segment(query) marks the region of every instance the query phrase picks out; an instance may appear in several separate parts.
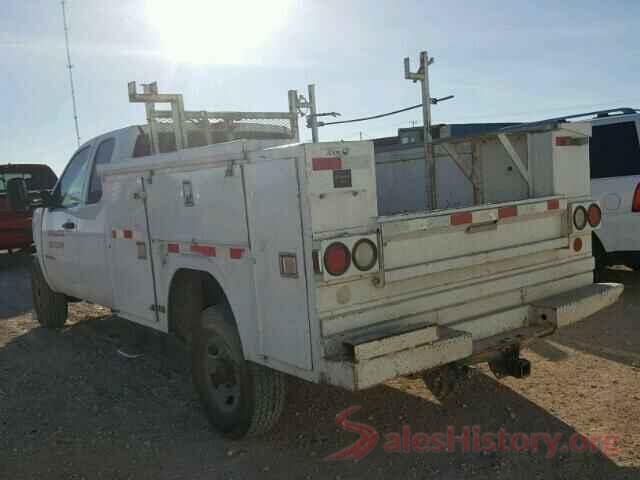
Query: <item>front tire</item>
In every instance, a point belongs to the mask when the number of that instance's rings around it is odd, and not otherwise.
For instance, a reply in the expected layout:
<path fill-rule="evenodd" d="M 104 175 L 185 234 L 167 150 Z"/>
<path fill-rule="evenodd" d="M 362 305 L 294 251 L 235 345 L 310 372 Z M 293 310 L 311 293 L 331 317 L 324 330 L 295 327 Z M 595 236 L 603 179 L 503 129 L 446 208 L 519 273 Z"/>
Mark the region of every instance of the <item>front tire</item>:
<path fill-rule="evenodd" d="M 192 354 L 192 371 L 194 383 L 211 424 L 222 433 L 232 438 L 259 435 L 267 432 L 276 424 L 284 408 L 286 392 L 286 380 L 283 374 L 272 369 L 245 360 L 238 332 L 232 314 L 228 308 L 213 305 L 202 312 L 200 323 L 194 332 Z"/>
<path fill-rule="evenodd" d="M 38 259 L 34 257 L 32 261 L 31 270 L 31 283 L 34 309 L 37 315 L 38 322 L 44 327 L 57 329 L 63 327 L 68 317 L 68 309 L 67 300 L 65 296 L 52 290 L 47 283 L 42 272 Z"/>

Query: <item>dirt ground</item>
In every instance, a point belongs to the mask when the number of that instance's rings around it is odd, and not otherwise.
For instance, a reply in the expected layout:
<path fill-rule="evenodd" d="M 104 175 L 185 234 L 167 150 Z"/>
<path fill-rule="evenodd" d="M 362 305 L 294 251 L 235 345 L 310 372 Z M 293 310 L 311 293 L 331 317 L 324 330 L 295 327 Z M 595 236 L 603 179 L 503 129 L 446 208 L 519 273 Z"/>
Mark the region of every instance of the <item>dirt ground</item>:
<path fill-rule="evenodd" d="M 185 353 L 180 346 L 153 334 L 141 358 L 127 359 L 116 353 L 119 346 L 131 341 L 137 327 L 113 316 L 107 310 L 82 303 L 71 306 L 71 322 L 61 331 L 44 330 L 32 317 L 28 276 L 24 258 L 3 256 L 0 268 L 0 479 L 187 479 L 298 478 L 302 479 L 397 478 L 501 478 L 508 479 L 567 478 L 640 478 L 640 275 L 626 270 L 609 270 L 607 279 L 627 285 L 621 302 L 581 323 L 533 345 L 524 355 L 532 361 L 532 375 L 526 380 L 505 379 L 498 381 L 483 367 L 474 370 L 470 381 L 456 397 L 441 404 L 430 395 L 421 380 L 400 379 L 356 395 L 334 388 L 291 381 L 287 410 L 277 429 L 266 437 L 240 441 L 227 440 L 209 429 L 191 384 Z M 460 447 L 449 453 L 385 453 L 385 434 L 400 431 L 405 423 L 414 432 L 445 432 L 449 426 L 459 433 L 466 426 L 477 426 L 484 432 L 548 432 L 561 435 L 564 441 L 575 434 L 616 436 L 619 440 L 615 451 L 560 451 L 550 459 L 548 450 L 517 452 L 466 452 Z M 336 413 L 354 404 L 363 406 L 351 419 L 371 425 L 383 436 L 375 449 L 360 461 L 327 462 L 324 457 L 352 443 L 358 436 L 335 426 Z"/>

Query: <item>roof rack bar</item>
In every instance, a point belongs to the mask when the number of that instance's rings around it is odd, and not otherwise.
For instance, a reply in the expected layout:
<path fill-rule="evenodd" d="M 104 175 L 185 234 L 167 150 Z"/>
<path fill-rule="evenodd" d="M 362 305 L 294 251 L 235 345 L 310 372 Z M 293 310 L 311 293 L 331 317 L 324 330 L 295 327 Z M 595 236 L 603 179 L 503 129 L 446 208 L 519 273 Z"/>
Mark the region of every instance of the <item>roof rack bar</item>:
<path fill-rule="evenodd" d="M 185 111 L 183 98 L 182 94 L 159 94 L 157 82 L 142 84 L 143 90 L 139 93 L 136 82 L 128 82 L 129 101 L 133 103 L 144 103 L 146 112 L 151 153 L 160 153 L 160 143 L 159 128 L 157 121 L 161 119 L 170 119 L 175 138 L 175 149 L 180 150 L 188 147 L 188 140 L 187 129 L 194 125 L 202 129 L 207 144 L 211 144 L 213 140 L 209 125 L 209 119 L 220 120 L 223 126 L 217 128 L 225 133 L 227 140 L 235 139 L 233 131 L 239 126 L 246 127 L 246 120 L 260 120 L 264 121 L 285 120 L 288 126 L 271 125 L 274 129 L 283 130 L 283 135 L 295 143 L 299 141 L 297 94 L 295 90 L 288 91 L 289 110 L 284 112 L 246 112 L 224 111 L 213 112 L 207 111 Z M 167 103 L 171 106 L 169 110 L 156 109 L 156 103 Z M 257 122 L 255 128 L 259 127 L 261 122 Z"/>
<path fill-rule="evenodd" d="M 621 108 L 616 108 L 569 115 L 560 117 L 556 117 L 532 122 L 526 122 L 521 124 L 503 128 L 501 131 L 510 131 L 539 126 L 543 126 L 548 124 L 561 123 L 568 121 L 566 120 L 590 116 L 596 116 L 596 118 L 604 118 L 614 113 L 625 115 L 630 114 L 639 113 L 640 110 L 628 107 L 619 107 Z"/>

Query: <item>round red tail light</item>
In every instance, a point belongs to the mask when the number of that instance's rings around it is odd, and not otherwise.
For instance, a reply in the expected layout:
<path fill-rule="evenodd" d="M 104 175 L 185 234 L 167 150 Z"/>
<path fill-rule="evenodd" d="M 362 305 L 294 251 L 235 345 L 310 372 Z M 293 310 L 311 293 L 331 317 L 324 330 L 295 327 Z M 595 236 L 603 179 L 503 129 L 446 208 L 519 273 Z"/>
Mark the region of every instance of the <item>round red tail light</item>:
<path fill-rule="evenodd" d="M 583 242 L 581 238 L 577 237 L 579 238 L 575 238 L 573 244 L 573 248 L 575 252 L 579 252 L 581 251 L 583 246 Z"/>
<path fill-rule="evenodd" d="M 597 204 L 593 203 L 588 208 L 588 222 L 591 227 L 595 227 L 599 225 L 601 221 L 602 213 L 600 208 Z"/>
<path fill-rule="evenodd" d="M 577 230 L 583 230 L 588 222 L 587 216 L 587 212 L 585 208 L 581 206 L 577 206 L 574 211 L 573 218 L 574 225 Z"/>
<path fill-rule="evenodd" d="M 335 242 L 330 245 L 325 249 L 324 256 L 324 265 L 327 272 L 333 276 L 338 276 L 344 274 L 348 269 L 351 263 L 351 254 L 348 248 L 343 243 Z"/>

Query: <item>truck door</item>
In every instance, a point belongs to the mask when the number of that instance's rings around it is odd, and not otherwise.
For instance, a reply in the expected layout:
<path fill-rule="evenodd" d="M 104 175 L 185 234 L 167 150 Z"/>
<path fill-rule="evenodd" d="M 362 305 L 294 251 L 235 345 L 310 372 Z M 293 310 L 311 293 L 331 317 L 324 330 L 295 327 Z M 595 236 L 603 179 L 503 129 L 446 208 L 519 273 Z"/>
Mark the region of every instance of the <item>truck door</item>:
<path fill-rule="evenodd" d="M 148 176 L 140 175 L 115 176 L 107 177 L 103 183 L 104 195 L 109 203 L 106 214 L 108 227 L 107 244 L 108 257 L 110 261 L 111 279 L 114 295 L 114 307 L 123 317 L 159 329 L 160 312 L 156 312 L 157 306 L 152 247 L 149 242 L 146 206 L 146 196 L 149 192 Z"/>
<path fill-rule="evenodd" d="M 69 219 L 76 227 L 72 230 L 67 232 L 66 246 L 73 252 L 75 266 L 74 274 L 78 279 L 78 297 L 92 302 L 110 307 L 112 306 L 112 287 L 110 282 L 104 280 L 109 278 L 109 272 L 107 258 L 105 236 L 105 209 L 102 201 L 102 182 L 96 170 L 98 165 L 109 163 L 115 146 L 115 141 L 113 137 L 99 139 L 95 143 L 96 147 L 92 156 L 93 161 L 89 162 L 90 167 L 87 171 L 88 181 L 86 187 L 85 201 L 79 206 L 69 213 Z"/>
<path fill-rule="evenodd" d="M 312 362 L 305 262 L 301 221 L 299 187 L 295 159 L 275 160 L 246 165 L 248 203 L 252 250 L 255 260 L 254 274 L 257 311 L 260 332 L 259 347 L 263 355 L 303 369 L 312 369 Z"/>
<path fill-rule="evenodd" d="M 44 237 L 42 242 L 43 252 L 43 260 L 47 279 L 54 290 L 69 295 L 82 298 L 82 279 L 78 274 L 76 253 L 72 244 L 74 234 L 77 228 L 77 222 L 75 215 L 83 205 L 83 195 L 85 183 L 88 174 L 91 145 L 87 145 L 76 152 L 70 161 L 58 183 L 54 192 L 55 197 L 59 199 L 60 203 L 58 207 L 46 209 L 44 223 Z"/>

